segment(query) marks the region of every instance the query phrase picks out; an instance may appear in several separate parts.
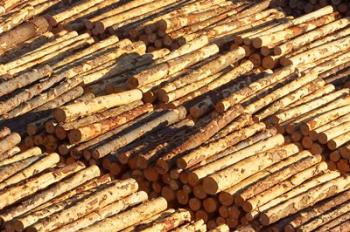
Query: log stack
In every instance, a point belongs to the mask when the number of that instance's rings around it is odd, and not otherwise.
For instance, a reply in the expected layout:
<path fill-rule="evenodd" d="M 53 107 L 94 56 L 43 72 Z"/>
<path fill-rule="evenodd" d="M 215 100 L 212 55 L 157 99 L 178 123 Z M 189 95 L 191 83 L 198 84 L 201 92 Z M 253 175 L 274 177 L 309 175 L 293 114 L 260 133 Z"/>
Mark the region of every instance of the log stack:
<path fill-rule="evenodd" d="M 314 0 L 310 1 L 300 0 L 288 0 L 285 5 L 285 9 L 290 13 L 296 15 L 302 15 L 305 13 L 309 13 L 313 11 L 317 10 L 329 4 L 333 5 L 338 11 L 345 14 L 349 17 L 349 12 L 350 6 L 346 0 Z"/>
<path fill-rule="evenodd" d="M 306 69 L 317 60 L 321 63 L 345 54 L 349 48 L 347 43 L 349 32 L 349 18 L 343 16 L 330 5 L 296 18 L 283 18 L 283 20 L 270 25 L 266 25 L 257 30 L 235 35 L 234 42 L 231 47 L 244 46 L 250 53 L 249 58 L 257 67 L 261 66 L 265 69 L 272 69 L 284 66 L 293 65 L 297 67 L 302 71 Z M 328 47 L 327 52 L 319 52 Z M 312 54 L 315 56 L 308 56 Z"/>

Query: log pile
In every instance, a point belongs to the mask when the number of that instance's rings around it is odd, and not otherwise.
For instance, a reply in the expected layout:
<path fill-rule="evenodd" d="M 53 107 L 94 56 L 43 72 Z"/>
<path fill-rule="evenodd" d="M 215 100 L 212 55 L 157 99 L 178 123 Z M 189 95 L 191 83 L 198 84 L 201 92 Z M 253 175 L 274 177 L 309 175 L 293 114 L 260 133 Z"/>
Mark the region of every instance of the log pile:
<path fill-rule="evenodd" d="M 338 11 L 345 14 L 349 17 L 349 12 L 350 6 L 346 0 L 310 0 L 312 1 L 304 0 L 287 0 L 285 3 L 285 9 L 288 13 L 296 15 L 302 15 L 305 13 L 309 13 L 313 11 L 317 10 L 329 4 L 333 5 Z"/>
<path fill-rule="evenodd" d="M 349 25 L 350 21 L 348 17 L 344 17 L 330 5 L 296 18 L 285 18 L 278 23 L 266 26 L 254 31 L 235 35 L 234 42 L 231 47 L 244 46 L 249 52 L 249 58 L 257 67 L 261 66 L 265 69 L 272 69 L 284 66 L 293 65 L 297 67 L 302 71 L 309 68 L 316 60 L 321 63 L 333 58 L 339 57 L 346 54 L 349 49 L 348 41 L 349 37 Z M 325 53 L 321 51 L 328 49 Z M 345 58 L 343 57 L 344 62 L 346 62 Z M 309 54 L 313 54 L 311 57 Z"/>
<path fill-rule="evenodd" d="M 349 218 L 348 193 L 350 186 L 350 174 L 349 93 L 350 54 L 349 18 L 336 11 L 336 7 L 319 5 L 303 16 L 289 17 L 279 8 L 269 8 L 270 0 L 256 2 L 213 0 L 189 1 L 159 0 L 122 2 L 117 1 L 86 0 L 76 1 L 69 7 L 54 7 L 45 18 L 53 29 L 0 56 L 0 123 L 11 127 L 0 129 L 0 193 L 5 200 L 0 202 L 0 221 L 5 231 L 98 231 L 176 231 L 228 231 L 234 229 L 238 231 L 308 231 L 315 230 L 326 231 L 346 228 Z"/>

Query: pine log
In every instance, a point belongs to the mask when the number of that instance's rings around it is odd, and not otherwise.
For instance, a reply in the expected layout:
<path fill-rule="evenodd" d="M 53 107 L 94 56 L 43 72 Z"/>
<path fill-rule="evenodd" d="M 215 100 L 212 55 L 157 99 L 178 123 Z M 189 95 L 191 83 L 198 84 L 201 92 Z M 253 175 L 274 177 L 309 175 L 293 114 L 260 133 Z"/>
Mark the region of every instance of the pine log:
<path fill-rule="evenodd" d="M 245 203 L 244 204 L 244 209 L 247 211 L 251 211 L 260 205 L 262 205 L 266 203 L 270 200 L 290 190 L 294 187 L 315 176 L 321 173 L 325 170 L 327 169 L 327 165 L 324 161 L 320 163 L 315 165 L 304 170 L 299 173 L 292 176 L 287 180 L 281 182 L 261 193 L 251 198 Z"/>
<path fill-rule="evenodd" d="M 7 159 L 3 159 L 0 163 L 0 166 L 8 165 L 21 160 L 34 156 L 42 156 L 42 152 L 40 148 L 38 147 L 33 147 L 23 152 L 19 152 L 18 149 L 16 149 L 10 153 L 4 153 L 5 156 L 9 156 L 8 157 Z M 11 151 L 10 149 L 9 151 Z"/>
<path fill-rule="evenodd" d="M 0 41 L 1 53 L 3 53 L 15 47 L 20 44 L 21 44 L 27 40 L 42 34 L 47 31 L 48 31 L 49 27 L 49 26 L 45 18 L 40 16 L 33 19 L 32 20 L 21 25 L 8 32 L 7 32 L 0 36 Z"/>
<path fill-rule="evenodd" d="M 131 111 L 123 113 L 117 116 L 113 116 L 109 118 L 90 125 L 71 130 L 68 134 L 68 137 L 71 144 L 84 142 L 117 127 L 126 123 L 143 114 L 153 111 L 153 106 L 150 104 L 145 104 L 131 110 Z"/>
<path fill-rule="evenodd" d="M 6 187 L 20 182 L 35 175 L 36 174 L 40 173 L 45 170 L 53 167 L 59 162 L 60 158 L 58 154 L 54 153 L 48 155 L 33 163 L 33 161 L 30 166 L 24 164 L 23 168 L 22 169 L 18 169 L 16 174 L 12 175 L 4 180 L 0 183 L 0 190 L 4 189 Z M 32 159 L 37 160 L 37 157 L 34 156 L 22 161 L 16 162 L 19 163 L 23 163 L 23 161 L 27 161 Z M 12 166 L 17 163 L 13 163 L 15 164 L 10 165 Z"/>
<path fill-rule="evenodd" d="M 59 122 L 63 122 L 65 121 L 74 119 L 78 117 L 89 115 L 102 110 L 111 108 L 116 106 L 121 105 L 127 104 L 142 99 L 142 92 L 136 89 L 137 90 L 132 90 L 121 93 L 107 95 L 99 97 L 83 103 L 75 103 L 59 108 L 55 110 L 54 115 L 55 119 Z"/>
<path fill-rule="evenodd" d="M 260 153 L 255 156 L 254 155 L 248 158 L 241 161 L 237 162 L 230 166 L 225 165 L 227 168 L 221 170 L 204 178 L 203 181 L 203 187 L 208 194 L 215 194 L 219 192 L 232 186 L 242 180 L 264 169 L 274 163 L 276 163 L 298 152 L 299 148 L 293 144 L 269 151 Z M 251 166 L 251 162 L 257 161 L 255 160 L 259 160 L 259 164 L 258 164 L 253 168 L 248 168 L 247 164 Z M 236 172 L 235 178 L 226 178 L 229 176 L 226 174 Z M 273 152 L 274 157 L 270 157 Z"/>
<path fill-rule="evenodd" d="M 86 232 L 89 231 L 96 231 L 96 229 L 101 229 L 104 231 L 120 231 L 128 227 L 139 223 L 161 212 L 166 209 L 167 203 L 165 199 L 160 197 L 153 200 L 151 200 L 133 208 L 130 210 L 108 218 L 102 221 L 84 229 L 82 231 Z"/>
<path fill-rule="evenodd" d="M 38 190 L 43 189 L 51 184 L 56 182 L 69 175 L 83 168 L 83 164 L 79 163 L 74 163 L 74 164 L 58 169 L 52 171 L 31 179 L 28 182 L 20 184 L 19 186 L 13 186 L 7 189 L 7 191 L 0 193 L 3 200 L 0 204 L 0 208 L 2 209 L 7 206 L 12 204 L 20 199 L 30 195 Z"/>
<path fill-rule="evenodd" d="M 147 200 L 148 198 L 147 194 L 145 192 L 141 191 L 132 194 L 120 200 L 114 202 L 89 214 L 88 214 L 77 220 L 58 229 L 57 228 L 57 232 L 62 231 L 76 231 L 87 227 L 106 218 L 110 217 L 117 214 L 122 211 L 126 210 L 128 208 L 141 203 Z"/>
<path fill-rule="evenodd" d="M 184 119 L 186 112 L 185 108 L 180 107 L 180 108 L 174 110 L 170 110 L 165 112 L 152 120 L 147 122 L 147 123 L 142 125 L 107 143 L 95 149 L 94 148 L 93 157 L 96 159 L 103 157 L 112 152 L 130 143 L 138 138 L 142 135 L 151 130 L 155 128 L 161 124 L 165 123 L 169 125 Z"/>
<path fill-rule="evenodd" d="M 273 223 L 279 219 L 289 215 L 307 207 L 320 201 L 326 198 L 348 189 L 350 186 L 348 177 L 339 177 L 310 190 L 306 193 L 300 194 L 300 195 L 290 199 L 283 203 L 268 210 L 262 214 L 259 219 L 263 225 L 267 225 Z M 295 205 L 293 208 L 289 207 L 288 210 L 285 210 L 286 205 L 287 206 L 291 204 Z"/>
<path fill-rule="evenodd" d="M 199 146 L 202 144 L 231 122 L 240 115 L 241 111 L 241 106 L 236 106 L 238 107 L 233 107 L 222 115 L 220 115 L 215 118 L 209 123 L 204 127 L 202 131 L 194 134 L 184 143 L 170 151 L 168 154 L 157 161 L 157 167 L 159 172 L 164 173 L 168 171 L 175 163 L 174 157 L 175 157 L 181 153 L 189 150 Z"/>
<path fill-rule="evenodd" d="M 205 177 L 218 171 L 228 167 L 234 164 L 252 156 L 262 151 L 261 155 L 266 153 L 269 154 L 268 150 L 273 148 L 284 143 L 284 139 L 282 135 L 277 135 L 272 137 L 271 137 L 254 144 L 238 151 L 234 152 L 215 161 L 205 165 L 191 172 L 191 176 L 192 182 L 196 182 L 204 177 Z M 298 147 L 294 146 L 292 147 L 296 149 Z"/>
<path fill-rule="evenodd" d="M 246 87 L 232 94 L 228 97 L 227 97 L 216 105 L 216 110 L 219 112 L 223 112 L 235 104 L 239 103 L 254 93 L 267 87 L 268 86 L 285 78 L 294 72 L 294 68 L 292 67 L 287 67 L 277 71 L 272 74 L 265 77 L 257 81 L 252 83 Z"/>
<path fill-rule="evenodd" d="M 17 133 L 12 133 L 1 139 L 0 140 L 0 155 L 4 154 L 7 151 L 11 149 L 16 146 L 16 145 L 20 143 L 21 139 L 21 136 Z M 6 129 L 2 131 L 4 136 L 6 134 L 5 131 Z"/>
<path fill-rule="evenodd" d="M 244 128 L 236 132 L 234 132 L 221 139 L 217 140 L 216 141 L 200 147 L 186 155 L 178 159 L 177 160 L 177 164 L 179 168 L 184 169 L 191 167 L 200 162 L 210 157 L 215 154 L 224 150 L 227 148 L 232 146 L 250 137 L 256 133 L 261 131 L 265 129 L 265 125 L 261 123 L 259 124 L 253 124 L 252 126 Z"/>
<path fill-rule="evenodd" d="M 121 181 L 115 181 L 107 187 L 83 199 L 77 203 L 66 209 L 62 211 L 56 213 L 32 225 L 28 229 L 28 231 L 38 231 L 51 228 L 51 230 L 56 229 L 64 225 L 72 222 L 77 220 L 81 215 L 85 215 L 101 207 L 107 206 L 107 205 L 116 201 L 133 193 L 137 191 L 138 185 L 134 179 L 128 179 Z"/>

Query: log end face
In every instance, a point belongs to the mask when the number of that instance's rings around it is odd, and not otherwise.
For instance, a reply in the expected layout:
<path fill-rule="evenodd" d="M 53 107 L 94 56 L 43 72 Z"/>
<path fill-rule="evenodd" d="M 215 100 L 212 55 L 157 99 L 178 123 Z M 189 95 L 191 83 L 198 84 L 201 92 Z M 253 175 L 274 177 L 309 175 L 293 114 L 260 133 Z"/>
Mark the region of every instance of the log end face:
<path fill-rule="evenodd" d="M 66 119 L 67 118 L 65 113 L 63 109 L 59 108 L 55 109 L 53 112 L 53 116 L 57 122 L 64 122 Z"/>
<path fill-rule="evenodd" d="M 205 179 L 204 177 L 203 184 L 203 189 L 207 194 L 214 195 L 216 194 L 219 188 L 218 183 L 211 177 L 206 177 Z"/>
<path fill-rule="evenodd" d="M 262 46 L 262 40 L 259 38 L 255 38 L 253 39 L 252 40 L 252 44 L 254 47 L 255 48 L 261 48 Z"/>
<path fill-rule="evenodd" d="M 194 186 L 198 184 L 199 180 L 198 176 L 194 173 L 189 173 L 187 177 L 188 183 L 189 185 Z"/>
<path fill-rule="evenodd" d="M 269 217 L 264 213 L 263 213 L 259 216 L 259 220 L 262 225 L 266 226 L 270 224 L 271 224 Z"/>

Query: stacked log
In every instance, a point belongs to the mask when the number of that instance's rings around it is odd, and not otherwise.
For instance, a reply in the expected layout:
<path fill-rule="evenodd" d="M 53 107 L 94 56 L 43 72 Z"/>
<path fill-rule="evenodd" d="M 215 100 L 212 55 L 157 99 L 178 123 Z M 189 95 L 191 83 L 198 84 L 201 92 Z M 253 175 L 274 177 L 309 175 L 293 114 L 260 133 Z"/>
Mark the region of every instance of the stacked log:
<path fill-rule="evenodd" d="M 328 4 L 330 4 L 334 6 L 339 12 L 346 14 L 349 16 L 349 12 L 350 6 L 347 1 L 343 0 L 315 0 L 311 1 L 299 0 L 289 0 L 285 6 L 290 13 L 297 15 L 301 15 L 305 13 L 308 13 L 321 8 Z"/>
<path fill-rule="evenodd" d="M 349 47 L 347 42 L 349 33 L 349 17 L 344 17 L 333 7 L 328 5 L 304 15 L 296 18 L 283 18 L 278 23 L 278 20 L 273 22 L 253 31 L 235 35 L 234 42 L 231 47 L 235 47 L 244 45 L 250 54 L 249 58 L 257 67 L 261 66 L 265 69 L 272 69 L 284 66 L 293 65 L 297 67 L 302 71 L 309 69 L 315 64 L 315 61 L 322 63 L 345 54 Z M 327 48 L 327 52 L 319 52 L 325 50 Z M 313 53 L 313 56 L 308 55 Z M 343 59 L 344 63 L 347 61 Z"/>

